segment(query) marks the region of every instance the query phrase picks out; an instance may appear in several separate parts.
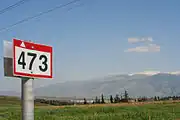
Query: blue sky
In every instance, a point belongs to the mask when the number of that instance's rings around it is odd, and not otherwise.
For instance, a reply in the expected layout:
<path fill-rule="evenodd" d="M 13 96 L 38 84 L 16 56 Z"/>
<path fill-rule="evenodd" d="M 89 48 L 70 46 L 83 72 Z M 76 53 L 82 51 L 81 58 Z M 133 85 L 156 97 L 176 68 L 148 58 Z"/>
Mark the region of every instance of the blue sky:
<path fill-rule="evenodd" d="M 63 81 L 72 80 L 87 80 L 93 78 L 105 76 L 112 73 L 130 73 L 139 72 L 147 70 L 170 71 L 176 71 L 180 70 L 179 44 L 180 45 L 179 39 L 180 37 L 179 30 L 180 32 L 180 1 L 178 0 L 133 0 L 82 0 L 79 2 L 84 4 L 69 11 L 66 10 L 77 5 L 72 5 L 63 9 L 59 9 L 55 11 L 11 28 L 7 31 L 0 32 L 1 48 L 3 48 L 3 40 L 7 40 L 11 41 L 13 38 L 17 38 L 25 40 L 31 40 L 38 43 L 47 44 L 53 46 L 54 50 L 54 80 L 37 80 L 35 87 L 42 85 L 52 84 Z M 30 0 L 30 1 L 12 10 L 0 15 L 0 28 L 5 27 L 25 18 L 46 10 L 60 4 L 66 3 L 70 0 L 53 0 L 49 1 L 39 0 Z M 19 90 L 20 80 L 9 78 L 4 78 L 3 71 L 1 71 L 0 78 L 1 78 L 0 85 L 0 90 Z M 125 50 L 141 46 L 149 46 L 149 44 L 160 47 L 160 51 L 150 52 L 152 51 L 142 52 L 138 51 L 134 52 L 125 52 Z M 145 37 L 152 37 L 153 42 L 147 43 L 140 42 L 136 44 L 132 44 L 128 42 L 128 38 L 133 38 Z M 0 5 L 0 9 L 2 9 L 18 1 L 19 0 L 4 0 Z M 0 52 L 0 55 L 3 56 L 3 52 Z M 3 68 L 3 64 L 1 64 L 1 68 Z M 0 63 L 3 63 L 2 58 Z"/>

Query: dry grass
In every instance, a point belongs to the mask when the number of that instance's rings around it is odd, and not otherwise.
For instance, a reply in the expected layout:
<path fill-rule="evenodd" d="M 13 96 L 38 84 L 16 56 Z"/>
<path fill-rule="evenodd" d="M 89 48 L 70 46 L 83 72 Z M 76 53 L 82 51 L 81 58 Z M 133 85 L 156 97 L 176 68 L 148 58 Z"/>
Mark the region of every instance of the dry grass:
<path fill-rule="evenodd" d="M 168 100 L 170 101 L 161 101 L 147 102 L 141 102 L 127 103 L 116 103 L 110 104 L 112 103 L 104 104 L 95 104 L 81 105 L 70 105 L 67 107 L 99 107 L 108 106 L 112 107 L 110 106 L 114 107 L 127 106 L 140 106 L 148 104 L 167 104 L 180 103 L 180 100 L 176 100 L 172 101 Z M 57 108 L 64 108 L 68 106 L 50 106 L 48 107 Z"/>

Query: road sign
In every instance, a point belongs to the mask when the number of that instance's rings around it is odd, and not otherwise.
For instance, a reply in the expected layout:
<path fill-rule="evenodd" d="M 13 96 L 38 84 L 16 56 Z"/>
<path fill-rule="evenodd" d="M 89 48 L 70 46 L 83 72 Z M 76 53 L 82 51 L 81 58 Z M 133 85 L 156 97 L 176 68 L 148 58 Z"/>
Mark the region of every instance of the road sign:
<path fill-rule="evenodd" d="M 13 39 L 13 73 L 15 76 L 19 76 L 33 78 L 52 78 L 52 48 L 53 47 L 40 44 L 36 44 L 34 43 L 21 40 Z"/>

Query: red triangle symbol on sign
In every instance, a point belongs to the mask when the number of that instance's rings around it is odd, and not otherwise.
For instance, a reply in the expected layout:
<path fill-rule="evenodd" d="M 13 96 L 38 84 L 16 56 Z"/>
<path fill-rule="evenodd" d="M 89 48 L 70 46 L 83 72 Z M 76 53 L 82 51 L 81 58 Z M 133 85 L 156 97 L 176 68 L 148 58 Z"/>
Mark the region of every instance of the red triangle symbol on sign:
<path fill-rule="evenodd" d="M 20 46 L 22 47 L 26 47 L 23 41 Z"/>

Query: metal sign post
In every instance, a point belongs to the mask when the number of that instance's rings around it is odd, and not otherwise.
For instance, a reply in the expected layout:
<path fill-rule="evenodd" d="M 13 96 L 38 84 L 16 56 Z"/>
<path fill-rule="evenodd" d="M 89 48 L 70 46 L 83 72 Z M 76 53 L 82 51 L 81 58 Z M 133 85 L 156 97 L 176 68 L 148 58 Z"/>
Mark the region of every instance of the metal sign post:
<path fill-rule="evenodd" d="M 34 102 L 33 87 L 33 79 L 27 78 L 23 78 L 22 76 L 21 81 L 21 97 L 22 113 L 22 120 L 34 120 Z"/>
<path fill-rule="evenodd" d="M 52 59 L 52 55 L 53 51 L 51 46 L 44 45 L 40 44 L 37 44 L 23 40 L 13 39 L 13 44 L 12 42 L 4 41 L 4 76 L 8 77 L 21 78 L 21 94 L 22 116 L 22 120 L 34 120 L 34 104 L 33 85 L 33 79 L 31 78 L 51 78 L 53 77 L 52 73 L 52 65 L 53 60 Z"/>

